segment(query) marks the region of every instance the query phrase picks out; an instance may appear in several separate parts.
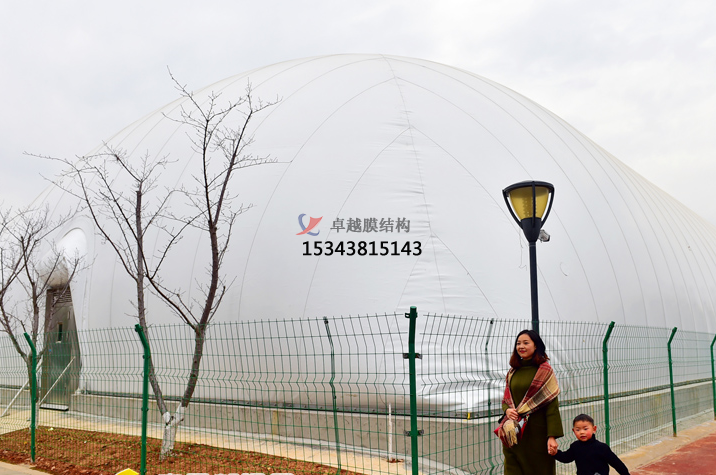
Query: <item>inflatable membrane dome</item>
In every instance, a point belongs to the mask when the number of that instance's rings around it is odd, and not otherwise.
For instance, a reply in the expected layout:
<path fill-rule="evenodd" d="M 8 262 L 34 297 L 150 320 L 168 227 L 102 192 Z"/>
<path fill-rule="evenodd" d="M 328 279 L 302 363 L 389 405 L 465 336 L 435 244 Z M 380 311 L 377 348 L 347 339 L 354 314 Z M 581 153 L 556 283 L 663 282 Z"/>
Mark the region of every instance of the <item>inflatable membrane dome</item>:
<path fill-rule="evenodd" d="M 552 240 L 537 244 L 541 320 L 608 322 L 715 331 L 716 283 L 716 229 L 552 113 L 518 93 L 471 72 L 428 61 L 395 56 L 350 54 L 315 57 L 278 63 L 236 75 L 194 92 L 199 103 L 214 93 L 227 100 L 241 97 L 250 82 L 254 97 L 280 101 L 253 119 L 251 154 L 271 158 L 273 162 L 240 170 L 232 184 L 238 202 L 252 207 L 238 219 L 224 269 L 232 285 L 215 318 L 217 322 L 403 312 L 416 305 L 421 312 L 515 319 L 530 319 L 528 247 L 522 233 L 508 213 L 501 189 L 523 180 L 545 180 L 555 186 L 554 206 L 545 227 Z M 61 244 L 89 255 L 89 265 L 71 286 L 78 329 L 133 325 L 131 301 L 133 286 L 109 246 L 98 237 L 90 219 L 78 215 L 56 237 Z M 175 162 L 162 177 L 162 186 L 176 186 L 189 178 L 196 159 L 183 126 L 175 121 L 186 99 L 179 99 L 127 127 L 106 142 L 133 157 L 165 155 Z M 200 234 L 189 233 L 163 271 L 171 285 L 188 289 L 206 264 Z M 159 301 L 150 301 L 155 324 L 178 321 Z M 54 191 L 44 198 L 54 203 L 69 199 L 51 198 Z"/>

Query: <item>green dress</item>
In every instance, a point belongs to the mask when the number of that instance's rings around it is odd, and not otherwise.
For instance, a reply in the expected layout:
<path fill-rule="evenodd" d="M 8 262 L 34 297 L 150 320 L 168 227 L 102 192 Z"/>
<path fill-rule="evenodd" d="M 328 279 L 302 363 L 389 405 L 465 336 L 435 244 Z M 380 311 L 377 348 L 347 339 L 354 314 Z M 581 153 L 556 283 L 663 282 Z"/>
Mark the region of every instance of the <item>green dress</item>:
<path fill-rule="evenodd" d="M 551 403 L 530 415 L 523 435 L 519 443 L 511 448 L 503 447 L 504 459 L 504 475 L 554 475 L 556 471 L 555 459 L 547 452 L 547 441 L 550 436 L 557 438 L 564 436 L 558 401 L 556 397 Z M 538 367 L 529 361 L 523 361 L 523 366 L 515 371 L 511 379 L 510 388 L 515 404 L 518 405 L 524 397 L 537 371 Z M 503 404 L 503 412 L 508 408 Z"/>

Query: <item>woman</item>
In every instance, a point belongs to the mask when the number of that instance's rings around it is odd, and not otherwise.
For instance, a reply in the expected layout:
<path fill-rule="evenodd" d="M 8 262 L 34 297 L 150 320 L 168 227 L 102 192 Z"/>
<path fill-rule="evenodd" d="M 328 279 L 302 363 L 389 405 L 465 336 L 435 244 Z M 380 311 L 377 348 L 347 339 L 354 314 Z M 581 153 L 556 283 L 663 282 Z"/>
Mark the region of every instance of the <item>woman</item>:
<path fill-rule="evenodd" d="M 505 414 L 496 432 L 503 442 L 504 464 L 504 475 L 554 475 L 556 471 L 554 458 L 550 454 L 556 453 L 558 445 L 556 439 L 563 436 L 563 432 L 558 400 L 559 389 L 554 372 L 549 364 L 544 343 L 537 333 L 531 330 L 523 330 L 517 337 L 510 361 L 511 368 L 507 375 L 505 392 L 502 407 Z"/>

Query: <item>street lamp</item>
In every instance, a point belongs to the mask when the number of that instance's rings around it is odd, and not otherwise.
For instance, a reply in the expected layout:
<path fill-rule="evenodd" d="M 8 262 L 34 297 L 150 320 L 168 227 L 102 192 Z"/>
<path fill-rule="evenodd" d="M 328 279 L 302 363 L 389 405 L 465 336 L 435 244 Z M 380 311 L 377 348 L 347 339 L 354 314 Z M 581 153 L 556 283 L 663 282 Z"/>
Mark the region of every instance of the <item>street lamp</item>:
<path fill-rule="evenodd" d="M 512 216 L 523 231 L 526 238 L 529 243 L 531 295 L 532 319 L 532 327 L 539 335 L 539 323 L 537 277 L 536 248 L 536 242 L 539 238 L 544 241 L 549 240 L 549 236 L 541 232 L 542 226 L 547 219 L 551 209 L 554 195 L 554 187 L 551 183 L 536 181 L 524 181 L 506 187 L 503 191 L 503 195 L 508 208 Z"/>

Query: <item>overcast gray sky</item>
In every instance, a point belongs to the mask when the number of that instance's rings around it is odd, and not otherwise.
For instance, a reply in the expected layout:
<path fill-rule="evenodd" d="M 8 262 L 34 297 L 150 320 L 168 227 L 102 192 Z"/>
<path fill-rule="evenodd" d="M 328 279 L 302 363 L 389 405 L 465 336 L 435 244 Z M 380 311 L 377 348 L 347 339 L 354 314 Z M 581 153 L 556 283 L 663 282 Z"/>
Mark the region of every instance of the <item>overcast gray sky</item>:
<path fill-rule="evenodd" d="M 644 0 L 591 2 L 562 0 L 464 1 L 460 0 L 412 1 L 295 1 L 283 0 L 241 1 L 72 1 L 52 2 L 0 0 L 0 200 L 16 206 L 29 203 L 45 185 L 39 174 L 51 175 L 57 171 L 50 162 L 22 155 L 24 151 L 66 157 L 85 154 L 130 123 L 176 98 L 166 67 L 193 90 L 250 69 L 290 59 L 336 53 L 381 53 L 423 58 L 468 70 L 510 87 L 562 117 L 601 146 L 715 225 L 714 182 L 716 175 L 716 2 L 712 0 Z"/>

